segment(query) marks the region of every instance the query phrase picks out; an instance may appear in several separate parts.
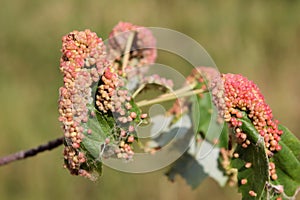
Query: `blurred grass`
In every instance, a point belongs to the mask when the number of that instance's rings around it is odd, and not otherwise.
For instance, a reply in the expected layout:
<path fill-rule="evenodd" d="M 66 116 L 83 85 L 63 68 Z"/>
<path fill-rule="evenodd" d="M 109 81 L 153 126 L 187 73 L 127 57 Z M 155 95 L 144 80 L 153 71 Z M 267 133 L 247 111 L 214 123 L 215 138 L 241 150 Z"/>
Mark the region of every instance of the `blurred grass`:
<path fill-rule="evenodd" d="M 60 55 L 61 37 L 72 30 L 89 28 L 105 39 L 113 26 L 120 20 L 146 26 L 164 27 L 177 30 L 195 39 L 208 51 L 222 72 L 242 73 L 259 85 L 276 118 L 300 137 L 300 108 L 298 104 L 300 97 L 299 69 L 300 65 L 300 1 L 238 1 L 234 0 L 224 1 L 198 1 L 194 0 L 184 1 L 175 0 L 159 1 L 140 1 L 136 0 L 114 1 L 79 0 L 25 1 L 17 0 L 13 1 L 1 0 L 0 5 L 0 103 L 0 125 L 1 129 L 0 156 L 23 149 L 31 147 L 62 135 L 60 125 L 57 120 L 58 115 L 57 108 L 58 89 L 62 83 L 62 78 L 58 69 Z M 30 199 L 111 199 L 207 199 L 240 199 L 235 188 L 221 189 L 213 180 L 207 180 L 194 192 L 178 176 L 178 182 L 170 183 L 158 172 L 140 175 L 126 174 L 105 168 L 103 177 L 96 184 L 82 178 L 70 176 L 62 167 L 62 147 L 26 161 L 21 161 L 0 168 L 0 198 L 5 200 Z"/>

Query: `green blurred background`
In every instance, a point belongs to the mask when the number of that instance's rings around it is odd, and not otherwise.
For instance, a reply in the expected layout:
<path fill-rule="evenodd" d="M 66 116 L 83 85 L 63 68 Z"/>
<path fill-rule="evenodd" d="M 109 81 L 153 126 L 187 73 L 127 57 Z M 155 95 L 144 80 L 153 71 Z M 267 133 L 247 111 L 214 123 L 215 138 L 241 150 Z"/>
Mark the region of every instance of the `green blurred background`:
<path fill-rule="evenodd" d="M 141 1 L 135 0 L 113 1 L 87 0 L 83 1 L 59 0 L 44 1 L 0 0 L 0 125 L 1 131 L 0 156 L 37 145 L 62 135 L 59 122 L 57 109 L 58 89 L 62 84 L 62 77 L 58 69 L 62 36 L 72 30 L 89 28 L 105 39 L 112 27 L 120 21 L 128 21 L 138 25 L 170 28 L 181 32 L 195 39 L 208 51 L 222 72 L 241 73 L 259 85 L 276 118 L 289 127 L 299 138 L 300 100 L 300 13 L 300 1 L 237 1 L 233 0 L 225 1 L 181 1 L 177 0 L 159 1 Z M 123 173 L 104 167 L 104 175 L 97 183 L 78 177 L 70 176 L 67 170 L 62 169 L 62 147 L 27 160 L 17 162 L 0 168 L 0 200 L 31 199 L 71 199 L 75 200 L 84 199 L 141 199 L 145 200 L 162 199 L 240 199 L 236 188 L 221 188 L 213 181 L 207 178 L 197 190 L 191 190 L 179 176 L 176 183 L 169 183 L 163 175 L 163 171 L 139 175 Z"/>

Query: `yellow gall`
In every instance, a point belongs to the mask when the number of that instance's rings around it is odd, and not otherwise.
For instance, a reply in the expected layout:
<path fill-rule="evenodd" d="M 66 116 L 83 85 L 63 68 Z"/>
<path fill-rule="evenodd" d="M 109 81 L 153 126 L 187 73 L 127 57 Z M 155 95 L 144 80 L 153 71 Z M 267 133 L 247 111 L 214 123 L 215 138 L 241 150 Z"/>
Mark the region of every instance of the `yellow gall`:
<path fill-rule="evenodd" d="M 239 158 L 239 154 L 238 153 L 234 153 L 233 156 L 235 158 Z"/>
<path fill-rule="evenodd" d="M 277 180 L 278 177 L 277 174 L 272 174 L 271 176 L 272 180 L 275 180 L 273 181 Z"/>
<path fill-rule="evenodd" d="M 124 147 L 125 143 L 124 141 L 121 141 L 119 145 L 120 147 Z"/>
<path fill-rule="evenodd" d="M 73 132 L 69 135 L 72 137 L 76 137 L 77 133 L 75 132 Z"/>

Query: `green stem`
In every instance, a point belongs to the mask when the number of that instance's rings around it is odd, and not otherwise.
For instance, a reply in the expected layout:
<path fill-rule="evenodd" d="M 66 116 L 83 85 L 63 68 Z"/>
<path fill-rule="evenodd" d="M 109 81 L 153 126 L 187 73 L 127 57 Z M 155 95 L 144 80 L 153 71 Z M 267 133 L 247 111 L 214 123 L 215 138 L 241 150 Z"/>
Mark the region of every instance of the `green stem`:
<path fill-rule="evenodd" d="M 185 86 L 177 90 L 173 91 L 171 92 L 173 93 L 167 93 L 160 96 L 163 97 L 171 95 L 169 94 L 175 93 L 177 96 L 181 94 L 182 93 L 184 93 L 192 90 L 195 86 L 196 85 L 188 85 L 186 86 Z"/>
<path fill-rule="evenodd" d="M 134 39 L 136 33 L 135 31 L 131 31 L 131 32 L 128 37 L 124 52 L 124 56 L 122 62 L 123 60 L 122 65 L 122 72 L 124 76 L 124 70 L 125 68 L 128 64 L 130 54 L 130 50 Z"/>
<path fill-rule="evenodd" d="M 142 84 L 133 94 L 132 97 L 133 99 L 145 88 L 146 84 Z"/>
<path fill-rule="evenodd" d="M 187 85 L 189 86 L 185 86 L 177 90 L 171 92 L 174 93 L 177 95 L 181 94 L 182 93 L 186 92 L 193 89 L 195 85 Z M 143 84 L 133 93 L 132 97 L 133 99 L 144 89 L 147 84 Z M 171 93 L 165 93 L 167 94 L 160 95 L 160 97 L 170 96 Z"/>
<path fill-rule="evenodd" d="M 180 98 L 194 95 L 203 93 L 208 91 L 202 89 L 198 89 L 196 90 L 188 91 L 183 93 L 183 92 L 178 93 L 172 92 L 174 93 L 169 93 L 162 95 L 155 99 L 147 100 L 143 100 L 139 102 L 136 103 L 138 107 L 141 107 L 150 105 L 154 104 L 168 101 L 178 99 L 176 98 Z"/>

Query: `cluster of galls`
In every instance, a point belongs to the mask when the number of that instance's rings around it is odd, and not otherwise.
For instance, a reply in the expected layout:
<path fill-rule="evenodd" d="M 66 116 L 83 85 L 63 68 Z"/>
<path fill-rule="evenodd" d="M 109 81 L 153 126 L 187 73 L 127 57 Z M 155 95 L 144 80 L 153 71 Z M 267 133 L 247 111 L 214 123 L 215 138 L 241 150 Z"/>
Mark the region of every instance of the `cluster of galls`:
<path fill-rule="evenodd" d="M 271 157 L 273 153 L 280 150 L 281 146 L 278 144 L 282 131 L 278 129 L 278 121 L 273 119 L 272 111 L 268 105 L 266 104 L 263 96 L 256 85 L 243 76 L 234 74 L 221 74 L 215 69 L 211 67 L 197 67 L 187 79 L 188 84 L 194 85 L 195 81 L 200 85 L 202 89 L 206 89 L 210 90 L 213 97 L 213 101 L 223 119 L 230 124 L 230 126 L 234 128 L 238 142 L 245 148 L 250 144 L 250 140 L 247 139 L 247 134 L 242 131 L 241 127 L 242 123 L 239 119 L 243 117 L 242 112 L 245 112 L 252 123 L 262 137 L 264 137 L 265 144 L 268 149 L 268 155 Z"/>
<path fill-rule="evenodd" d="M 243 132 L 241 118 L 243 118 L 243 112 L 247 114 L 247 116 L 258 132 L 264 139 L 266 149 L 269 157 L 272 157 L 275 152 L 281 150 L 281 146 L 279 145 L 280 137 L 283 132 L 278 129 L 278 121 L 273 119 L 271 108 L 265 103 L 265 100 L 258 87 L 251 81 L 241 75 L 231 74 L 220 74 L 214 68 L 198 67 L 193 72 L 187 79 L 187 82 L 194 87 L 196 80 L 199 87 L 210 90 L 213 97 L 213 101 L 218 109 L 220 115 L 229 125 L 234 131 L 237 141 L 242 147 L 246 148 L 252 143 L 245 132 Z M 276 181 L 277 177 L 274 163 L 270 161 L 269 171 L 271 179 Z M 242 179 L 240 184 L 247 184 L 247 179 Z M 255 191 L 249 191 L 250 196 L 256 196 Z M 252 163 L 246 163 L 245 167 L 250 168 Z M 233 156 L 236 158 L 240 156 L 236 152 Z"/>
<path fill-rule="evenodd" d="M 213 93 L 214 101 L 224 119 L 234 130 L 237 142 L 243 147 L 246 148 L 252 143 L 242 128 L 242 123 L 239 119 L 243 118 L 243 112 L 246 113 L 248 118 L 258 132 L 264 139 L 265 146 L 267 150 L 267 155 L 271 158 L 276 151 L 282 150 L 279 144 L 280 136 L 283 132 L 278 129 L 278 121 L 273 119 L 272 111 L 266 103 L 264 98 L 259 89 L 254 83 L 241 75 L 231 74 L 221 74 L 221 84 L 218 85 L 223 89 L 219 92 Z M 269 170 L 269 175 L 272 180 L 276 180 L 277 176 L 274 163 L 270 161 Z M 251 196 L 256 196 L 256 192 L 250 189 L 249 194 Z M 247 179 L 242 179 L 240 184 L 247 184 Z M 252 163 L 246 163 L 245 167 L 250 168 Z M 237 153 L 237 155 L 233 157 L 238 157 Z"/>
<path fill-rule="evenodd" d="M 60 94 L 59 99 L 59 112 L 60 116 L 58 120 L 62 122 L 62 127 L 64 131 L 65 141 L 64 157 L 65 163 L 65 167 L 69 169 L 72 174 L 87 176 L 91 176 L 85 170 L 81 169 L 81 164 L 86 161 L 85 155 L 79 151 L 80 145 L 83 138 L 83 133 L 84 129 L 81 124 L 88 121 L 88 110 L 86 105 L 91 103 L 93 99 L 91 95 L 91 90 L 90 86 L 99 79 L 99 74 L 102 73 L 105 63 L 104 59 L 105 55 L 105 48 L 101 38 L 98 38 L 97 35 L 89 30 L 83 31 L 74 31 L 70 33 L 62 38 L 62 55 L 60 63 L 60 69 L 64 76 L 64 85 L 59 90 Z"/>
<path fill-rule="evenodd" d="M 95 104 L 98 110 L 104 114 L 112 114 L 116 120 L 115 127 L 112 131 L 112 136 L 108 138 L 103 145 L 110 144 L 111 137 L 115 137 L 112 141 L 119 141 L 119 148 L 115 152 L 119 157 L 130 158 L 133 154 L 130 144 L 134 141 L 134 124 L 146 116 L 145 114 L 140 115 L 132 111 L 131 98 L 124 84 L 124 80 L 117 75 L 121 74 L 128 79 L 131 77 L 125 75 L 128 71 L 133 76 L 136 74 L 144 74 L 146 69 L 141 67 L 138 71 L 133 70 L 138 66 L 148 65 L 154 63 L 156 56 L 155 40 L 150 30 L 127 23 L 120 22 L 113 30 L 110 35 L 109 45 L 109 54 L 106 53 L 104 44 L 101 38 L 89 30 L 72 32 L 62 38 L 62 56 L 60 62 L 60 69 L 64 76 L 64 85 L 60 88 L 59 107 L 60 120 L 64 131 L 65 141 L 64 157 L 65 163 L 65 167 L 69 169 L 72 174 L 91 177 L 90 171 L 86 170 L 87 162 L 85 151 L 82 147 L 82 141 L 85 134 L 92 134 L 92 130 L 85 128 L 84 124 L 88 122 L 90 116 L 95 117 L 95 112 L 89 113 L 89 106 Z M 131 44 L 130 53 L 127 64 L 123 60 L 124 52 L 129 39 L 129 35 L 133 33 L 134 37 Z M 92 89 L 98 83 L 96 99 L 94 102 Z"/>
<path fill-rule="evenodd" d="M 244 77 L 240 75 L 232 74 L 222 74 L 221 77 L 222 78 L 223 92 L 219 93 L 220 96 L 214 95 L 214 100 L 220 111 L 225 121 L 229 123 L 234 130 L 237 142 L 243 146 L 241 147 L 247 148 L 251 143 L 251 142 L 246 133 L 241 129 L 242 123 L 239 119 L 243 117 L 242 111 L 246 113 L 251 122 L 259 133 L 264 139 L 264 142 L 267 149 L 267 156 L 272 157 L 275 152 L 281 150 L 281 146 L 279 144 L 280 136 L 283 132 L 278 129 L 278 121 L 273 119 L 272 111 L 266 103 L 264 98 L 259 89 L 253 82 Z M 274 163 L 270 163 L 270 167 L 269 172 L 272 180 L 276 180 L 277 176 Z"/>
<path fill-rule="evenodd" d="M 240 75 L 230 74 L 223 74 L 222 76 L 224 87 L 224 102 L 226 106 L 224 113 L 224 119 L 234 127 L 236 133 L 236 137 L 243 147 L 247 148 L 250 142 L 247 138 L 247 136 L 240 127 L 243 124 L 238 120 L 244 116 L 241 111 L 245 112 L 252 123 L 256 129 L 264 139 L 265 145 L 268 148 L 267 153 L 269 157 L 272 157 L 273 153 L 277 151 L 281 150 L 281 147 L 278 142 L 279 142 L 282 131 L 278 129 L 278 121 L 273 119 L 272 111 L 268 105 L 266 104 L 263 96 L 256 85 L 251 81 L 244 77 Z"/>
<path fill-rule="evenodd" d="M 96 100 L 96 106 L 98 107 L 99 111 L 106 113 L 112 109 L 113 109 L 113 101 L 112 101 L 116 96 L 116 90 L 122 83 L 122 81 L 119 81 L 118 76 L 116 73 L 114 73 L 112 68 L 108 67 L 109 68 L 106 68 L 103 74 L 100 79 L 98 89 L 97 87 Z"/>
<path fill-rule="evenodd" d="M 270 176 L 272 180 L 277 180 L 278 176 L 277 175 L 275 166 L 274 162 L 269 162 L 269 176 Z"/>
<path fill-rule="evenodd" d="M 126 22 L 119 22 L 113 29 L 109 35 L 108 48 L 109 55 L 108 56 L 109 60 L 113 61 L 114 68 L 117 69 L 119 75 L 124 75 L 124 72 L 128 78 L 141 77 L 148 69 L 146 66 L 154 63 L 157 55 L 156 44 L 156 40 L 150 30 L 144 27 L 139 26 Z M 129 38 L 131 34 L 134 34 L 131 46 L 129 52 L 125 52 L 126 46 Z M 129 53 L 128 62 L 124 69 L 122 69 L 123 61 L 123 57 Z"/>
<path fill-rule="evenodd" d="M 132 110 L 131 100 L 131 96 L 128 91 L 124 86 L 124 79 L 117 74 L 113 68 L 107 67 L 104 72 L 100 79 L 96 95 L 96 101 L 95 103 L 98 110 L 103 113 L 113 117 L 115 121 L 115 123 L 112 136 L 114 137 L 113 140 L 108 139 L 106 140 L 112 142 L 117 141 L 118 148 L 114 150 L 118 158 L 131 159 L 134 153 L 131 146 L 135 139 L 135 129 L 134 125 L 136 124 L 135 120 L 139 121 L 139 119 L 147 118 L 147 114 L 143 114 L 139 116 L 136 112 Z"/>

